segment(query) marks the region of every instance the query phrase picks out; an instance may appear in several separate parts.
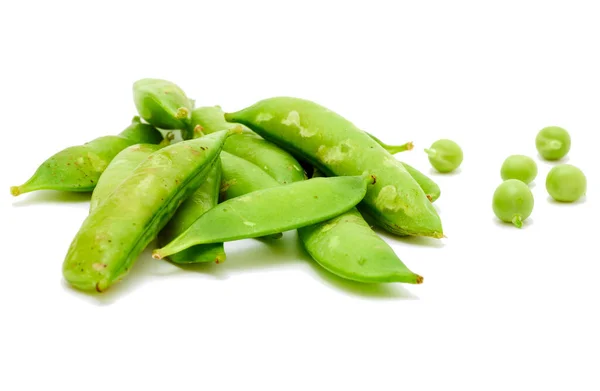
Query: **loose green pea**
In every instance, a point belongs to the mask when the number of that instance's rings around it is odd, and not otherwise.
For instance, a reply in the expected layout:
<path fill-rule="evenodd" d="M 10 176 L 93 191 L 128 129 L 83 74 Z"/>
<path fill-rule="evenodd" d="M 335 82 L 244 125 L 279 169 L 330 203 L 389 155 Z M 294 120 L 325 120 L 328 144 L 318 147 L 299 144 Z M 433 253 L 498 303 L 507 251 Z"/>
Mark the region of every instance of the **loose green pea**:
<path fill-rule="evenodd" d="M 314 178 L 299 182 L 258 190 L 223 202 L 208 211 L 195 221 L 186 231 L 164 247 L 154 250 L 153 257 L 160 259 L 195 245 L 230 241 L 260 237 L 295 229 L 330 219 L 347 211 L 358 204 L 364 197 L 369 183 L 373 183 L 374 178 L 365 174 L 361 176 L 343 176 L 327 178 Z"/>
<path fill-rule="evenodd" d="M 552 168 L 549 172 L 546 178 L 546 188 L 550 196 L 557 201 L 562 202 L 573 202 L 585 195 L 587 188 L 587 181 L 586 177 L 580 168 L 569 164 L 561 164 Z"/>
<path fill-rule="evenodd" d="M 550 126 L 544 128 L 539 131 L 536 137 L 536 147 L 540 155 L 543 159 L 552 161 L 562 159 L 569 152 L 571 145 L 571 137 L 566 129 L 556 126 Z"/>
<path fill-rule="evenodd" d="M 290 97 L 275 97 L 262 100 L 237 112 L 224 114 L 227 122 L 242 123 L 263 137 L 312 165 L 328 176 L 345 176 L 360 175 L 366 171 L 372 173 L 377 179 L 377 183 L 370 187 L 360 209 L 367 210 L 379 226 L 394 234 L 401 235 L 426 236 L 441 239 L 444 235 L 440 217 L 425 193 L 401 163 L 366 133 L 342 116 L 312 101 Z"/>
<path fill-rule="evenodd" d="M 449 173 L 457 169 L 463 163 L 463 152 L 460 146 L 454 141 L 447 139 L 441 139 L 436 141 L 427 149 L 425 149 L 430 163 L 434 169 L 441 173 Z"/>
<path fill-rule="evenodd" d="M 114 191 L 87 216 L 71 243 L 63 264 L 63 276 L 68 283 L 81 290 L 102 292 L 124 277 L 128 272 L 141 252 L 157 235 L 175 213 L 178 206 L 194 192 L 206 178 L 218 158 L 225 140 L 232 131 L 224 131 L 198 139 L 183 141 L 163 148 L 153 153 L 116 187 Z"/>
<path fill-rule="evenodd" d="M 192 134 L 189 130 L 189 125 L 191 118 L 191 112 L 193 108 L 193 101 L 189 99 L 183 90 L 176 84 L 167 80 L 151 78 L 145 78 L 136 81 L 133 85 L 133 94 L 134 102 L 140 116 L 146 121 L 159 129 L 174 130 L 181 130 L 183 139 L 188 139 L 192 138 Z"/>
<path fill-rule="evenodd" d="M 129 146 L 142 143 L 157 144 L 163 142 L 163 135 L 156 129 L 149 125 L 141 123 L 139 117 L 134 117 L 131 124 L 117 136 L 103 136 L 90 141 L 82 145 L 68 147 L 54 154 L 40 165 L 32 176 L 23 185 L 11 187 L 10 191 L 13 196 L 17 196 L 21 194 L 39 190 L 52 190 L 76 192 L 90 192 L 94 190 L 103 172 L 118 153 Z"/>
<path fill-rule="evenodd" d="M 524 155 L 511 155 L 505 159 L 501 167 L 501 177 L 503 180 L 512 179 L 517 179 L 527 184 L 531 183 L 536 178 L 538 171 L 537 165 L 533 159 Z"/>
<path fill-rule="evenodd" d="M 534 205 L 534 199 L 531 191 L 525 183 L 516 179 L 508 179 L 500 184 L 496 189 L 493 195 L 493 200 L 492 204 L 495 215 L 502 221 L 511 223 L 518 228 L 522 228 L 523 223 L 532 213 Z"/>

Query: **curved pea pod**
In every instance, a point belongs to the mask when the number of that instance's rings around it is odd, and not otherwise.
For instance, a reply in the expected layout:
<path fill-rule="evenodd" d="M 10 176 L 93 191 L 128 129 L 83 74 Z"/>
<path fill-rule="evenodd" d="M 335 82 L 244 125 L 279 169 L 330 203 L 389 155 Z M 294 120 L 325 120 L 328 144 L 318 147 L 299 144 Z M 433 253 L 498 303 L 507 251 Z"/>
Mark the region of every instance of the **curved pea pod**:
<path fill-rule="evenodd" d="M 287 150 L 294 155 L 308 161 L 328 176 L 358 175 L 365 171 L 372 173 L 377 179 L 377 183 L 370 187 L 360 207 L 364 209 L 374 218 L 378 225 L 390 232 L 399 235 L 427 236 L 440 239 L 444 236 L 441 219 L 425 193 L 400 162 L 367 134 L 342 116 L 316 103 L 303 99 L 288 97 L 276 97 L 263 100 L 237 112 L 224 114 L 227 121 L 241 123 L 260 135 Z"/>
<path fill-rule="evenodd" d="M 235 155 L 222 151 L 221 158 L 223 169 L 222 182 L 220 192 L 220 199 L 224 201 L 250 193 L 259 190 L 280 185 L 280 183 L 258 167 L 252 163 Z M 269 235 L 263 239 L 279 239 L 284 235 L 280 232 L 275 234 Z"/>
<path fill-rule="evenodd" d="M 124 149 L 134 144 L 145 143 L 157 144 L 163 141 L 163 136 L 159 131 L 150 125 L 141 123 L 139 117 L 134 117 L 131 124 L 118 135 L 105 136 L 94 139 L 82 145 L 68 147 L 53 155 L 40 165 L 30 179 L 22 185 L 11 187 L 11 193 L 15 196 L 25 193 L 38 190 L 53 190 L 77 192 L 89 192 L 93 191 L 101 175 L 115 156 Z"/>
<path fill-rule="evenodd" d="M 222 171 L 220 158 L 216 162 L 203 183 L 195 190 L 193 194 L 180 205 L 175 214 L 161 231 L 158 236 L 158 245 L 161 246 L 165 245 L 182 233 L 200 216 L 218 204 Z M 226 255 L 223 243 L 213 243 L 194 246 L 180 252 L 173 254 L 168 258 L 171 262 L 179 264 L 185 264 L 211 262 L 221 263 L 226 260 Z"/>
<path fill-rule="evenodd" d="M 172 82 L 167 80 L 152 78 L 145 78 L 136 81 L 133 85 L 133 96 L 135 105 L 138 112 L 141 117 L 150 124 L 160 129 L 175 130 L 182 130 L 182 139 L 188 139 L 192 138 L 192 133 L 188 131 L 193 107 L 193 101 L 189 99 L 185 93 L 179 86 Z"/>
<path fill-rule="evenodd" d="M 229 137 L 225 144 L 224 151 L 247 160 L 266 172 L 281 184 L 291 183 L 306 179 L 305 171 L 300 164 L 291 154 L 244 127 L 244 132 Z M 195 135 L 208 134 L 225 129 L 230 129 L 240 125 L 225 121 L 223 110 L 218 106 L 207 106 L 194 109 L 191 122 L 195 129 Z"/>
<path fill-rule="evenodd" d="M 370 175 L 363 174 L 362 176 L 346 176 L 326 178 L 315 178 L 289 184 L 258 190 L 223 202 L 208 211 L 198 219 L 182 234 L 164 247 L 154 250 L 153 257 L 159 259 L 184 250 L 194 245 L 232 241 L 248 238 L 261 237 L 294 229 L 329 219 L 350 209 L 363 199 L 366 193 L 368 184 L 374 181 Z"/>
<path fill-rule="evenodd" d="M 89 211 L 91 212 L 113 192 L 117 186 L 133 172 L 135 168 L 150 156 L 154 152 L 162 147 L 156 144 L 136 144 L 126 148 L 117 154 L 100 177 L 92 193 Z"/>
<path fill-rule="evenodd" d="M 400 162 L 406 170 L 413 178 L 418 184 L 425 193 L 427 197 L 431 202 L 435 202 L 439 198 L 441 194 L 441 190 L 438 184 L 426 175 L 421 172 L 415 168 L 404 162 Z"/>
<path fill-rule="evenodd" d="M 312 258 L 326 270 L 343 278 L 355 281 L 368 283 L 383 282 L 400 282 L 418 284 L 422 283 L 423 278 L 410 270 L 399 258 L 389 244 L 378 235 L 365 220 L 357 208 L 353 208 L 348 211 L 329 220 L 304 227 L 298 228 L 298 236 L 304 247 Z M 316 169 L 313 178 L 323 175 Z"/>
<path fill-rule="evenodd" d="M 118 281 L 124 278 L 141 252 L 157 235 L 175 213 L 178 206 L 194 192 L 206 178 L 219 156 L 223 143 L 231 131 L 223 131 L 201 138 L 173 144 L 156 151 L 135 168 L 133 172 L 122 181 L 114 191 L 87 216 L 71 243 L 63 264 L 63 277 L 73 286 L 81 290 L 102 292 Z"/>

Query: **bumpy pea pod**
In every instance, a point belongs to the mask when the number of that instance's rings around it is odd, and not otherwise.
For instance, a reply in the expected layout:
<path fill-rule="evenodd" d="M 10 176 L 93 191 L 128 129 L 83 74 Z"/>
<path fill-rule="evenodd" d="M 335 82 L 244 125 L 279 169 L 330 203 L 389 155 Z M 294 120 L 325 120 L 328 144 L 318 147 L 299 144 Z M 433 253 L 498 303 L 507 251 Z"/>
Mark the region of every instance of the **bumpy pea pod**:
<path fill-rule="evenodd" d="M 263 170 L 282 184 L 295 182 L 306 179 L 306 175 L 300 163 L 289 153 L 244 127 L 244 132 L 229 137 L 224 146 L 224 151 L 249 161 Z M 207 106 L 194 109 L 190 125 L 194 127 L 196 138 L 203 133 L 208 134 L 225 129 L 230 129 L 242 125 L 226 122 L 223 110 L 218 106 Z"/>
<path fill-rule="evenodd" d="M 133 172 L 122 181 L 114 191 L 87 216 L 71 244 L 63 264 L 63 276 L 73 286 L 82 290 L 103 292 L 126 275 L 139 255 L 173 216 L 178 206 L 194 192 L 206 178 L 218 158 L 225 140 L 232 131 L 223 131 L 205 137 L 173 144 L 156 151 L 135 168 Z"/>
<path fill-rule="evenodd" d="M 11 187 L 11 193 L 15 196 L 25 193 L 38 190 L 53 190 L 77 192 L 89 192 L 93 191 L 101 175 L 115 156 L 121 151 L 129 146 L 142 143 L 157 144 L 163 141 L 163 137 L 160 131 L 149 125 L 140 123 L 140 117 L 133 117 L 132 123 L 117 136 L 105 136 L 97 138 L 82 145 L 68 147 L 53 155 L 40 165 L 30 179 L 20 186 Z"/>
<path fill-rule="evenodd" d="M 221 157 L 214 164 L 213 168 L 205 180 L 192 195 L 181 204 L 175 214 L 161 231 L 158 236 L 158 245 L 163 246 L 167 244 L 185 231 L 200 216 L 218 204 L 222 172 Z M 179 264 L 201 263 L 208 262 L 223 263 L 226 259 L 226 255 L 223 243 L 212 243 L 193 246 L 168 257 L 171 262 Z"/>
<path fill-rule="evenodd" d="M 180 130 L 183 139 L 190 139 L 193 135 L 189 130 L 190 126 L 191 114 L 194 103 L 179 86 L 172 82 L 167 80 L 152 78 L 146 78 L 135 81 L 133 85 L 133 94 L 134 102 L 140 116 L 146 121 L 159 129 L 174 130 Z"/>
<path fill-rule="evenodd" d="M 304 247 L 314 260 L 324 268 L 332 273 L 344 278 L 355 281 L 368 283 L 377 282 L 399 282 L 417 284 L 423 283 L 423 278 L 410 270 L 400 259 L 394 251 L 370 226 L 364 219 L 356 207 L 332 219 L 298 229 L 298 235 Z M 313 177 L 322 176 L 316 169 Z"/>
<path fill-rule="evenodd" d="M 326 178 L 314 178 L 290 184 L 277 186 L 259 190 L 222 202 L 202 215 L 181 235 L 164 247 L 154 250 L 153 257 L 160 259 L 198 244 L 213 243 L 260 237 L 290 230 L 324 221 L 345 212 L 357 204 L 364 198 L 369 183 L 373 182 L 374 178 L 366 174 L 359 176 L 345 176 Z"/>
<path fill-rule="evenodd" d="M 427 236 L 441 239 L 444 235 L 440 217 L 425 193 L 400 162 L 367 134 L 342 116 L 316 103 L 302 99 L 290 97 L 276 97 L 263 100 L 237 112 L 225 114 L 225 119 L 230 122 L 242 123 L 258 134 L 287 150 L 294 155 L 308 161 L 325 174 L 329 176 L 359 175 L 367 170 L 377 178 L 377 183 L 369 188 L 367 194 L 361 204 L 361 208 L 371 215 L 379 226 L 394 234 L 401 235 Z"/>

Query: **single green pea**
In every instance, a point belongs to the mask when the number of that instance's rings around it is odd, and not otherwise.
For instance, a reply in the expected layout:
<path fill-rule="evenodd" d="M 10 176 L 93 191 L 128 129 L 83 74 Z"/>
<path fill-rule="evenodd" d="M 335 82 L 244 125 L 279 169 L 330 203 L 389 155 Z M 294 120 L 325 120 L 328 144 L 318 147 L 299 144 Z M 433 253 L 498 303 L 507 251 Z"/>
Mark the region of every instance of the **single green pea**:
<path fill-rule="evenodd" d="M 425 149 L 430 163 L 439 173 L 449 173 L 457 169 L 463 163 L 463 152 L 460 146 L 454 141 L 447 139 L 441 139 L 434 142 L 429 148 Z"/>
<path fill-rule="evenodd" d="M 550 126 L 544 128 L 539 131 L 536 137 L 536 147 L 540 155 L 543 159 L 552 161 L 554 160 L 558 160 L 566 156 L 570 149 L 571 145 L 571 137 L 566 129 L 556 126 Z"/>
<path fill-rule="evenodd" d="M 511 155 L 505 159 L 501 167 L 501 178 L 504 180 L 513 179 L 517 179 L 527 184 L 531 183 L 536 178 L 538 171 L 537 165 L 533 159 L 524 155 Z"/>
<path fill-rule="evenodd" d="M 557 201 L 562 202 L 573 202 L 585 195 L 587 188 L 587 181 L 586 177 L 580 168 L 569 164 L 561 164 L 552 168 L 549 172 L 546 178 L 546 188 L 551 197 Z"/>
<path fill-rule="evenodd" d="M 500 220 L 514 224 L 518 228 L 522 228 L 523 223 L 532 213 L 534 205 L 534 198 L 532 193 L 528 186 L 523 182 L 517 179 L 508 179 L 500 184 L 496 189 L 493 195 L 493 200 L 492 204 L 494 213 Z"/>
<path fill-rule="evenodd" d="M 189 139 L 193 136 L 189 129 L 189 125 L 194 103 L 179 86 L 174 83 L 167 80 L 151 78 L 145 78 L 136 81 L 133 85 L 133 94 L 134 102 L 140 116 L 150 124 L 160 129 L 171 130 L 181 130 L 182 139 Z"/>

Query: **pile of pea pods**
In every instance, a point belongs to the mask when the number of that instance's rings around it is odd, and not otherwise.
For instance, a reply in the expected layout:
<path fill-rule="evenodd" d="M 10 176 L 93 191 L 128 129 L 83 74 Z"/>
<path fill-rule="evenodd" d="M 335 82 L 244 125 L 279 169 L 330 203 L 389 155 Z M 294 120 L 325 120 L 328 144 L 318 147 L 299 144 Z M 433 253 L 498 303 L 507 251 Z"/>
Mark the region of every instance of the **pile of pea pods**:
<path fill-rule="evenodd" d="M 388 145 L 336 113 L 312 101 L 291 97 L 268 98 L 235 112 L 226 113 L 218 106 L 197 107 L 179 86 L 168 80 L 145 78 L 133 82 L 133 96 L 137 114 L 129 125 L 118 134 L 100 137 L 81 145 L 67 147 L 47 159 L 24 184 L 10 188 L 13 195 L 43 190 L 91 193 L 89 211 L 67 250 L 62 269 L 65 280 L 79 290 L 103 292 L 125 278 L 144 249 L 151 243 L 157 243 L 152 256 L 176 264 L 221 263 L 227 260 L 224 243 L 243 239 L 278 240 L 287 231 L 296 230 L 306 252 L 323 268 L 343 278 L 364 283 L 423 283 L 423 277 L 411 271 L 376 231 L 376 227 L 398 236 L 420 236 L 438 239 L 444 237 L 442 222 L 433 204 L 441 196 L 440 188 L 432 179 L 393 155 L 414 148 L 411 142 L 401 145 Z M 425 150 L 433 167 L 440 172 L 452 172 L 463 162 L 462 149 L 453 140 L 441 139 Z"/>

